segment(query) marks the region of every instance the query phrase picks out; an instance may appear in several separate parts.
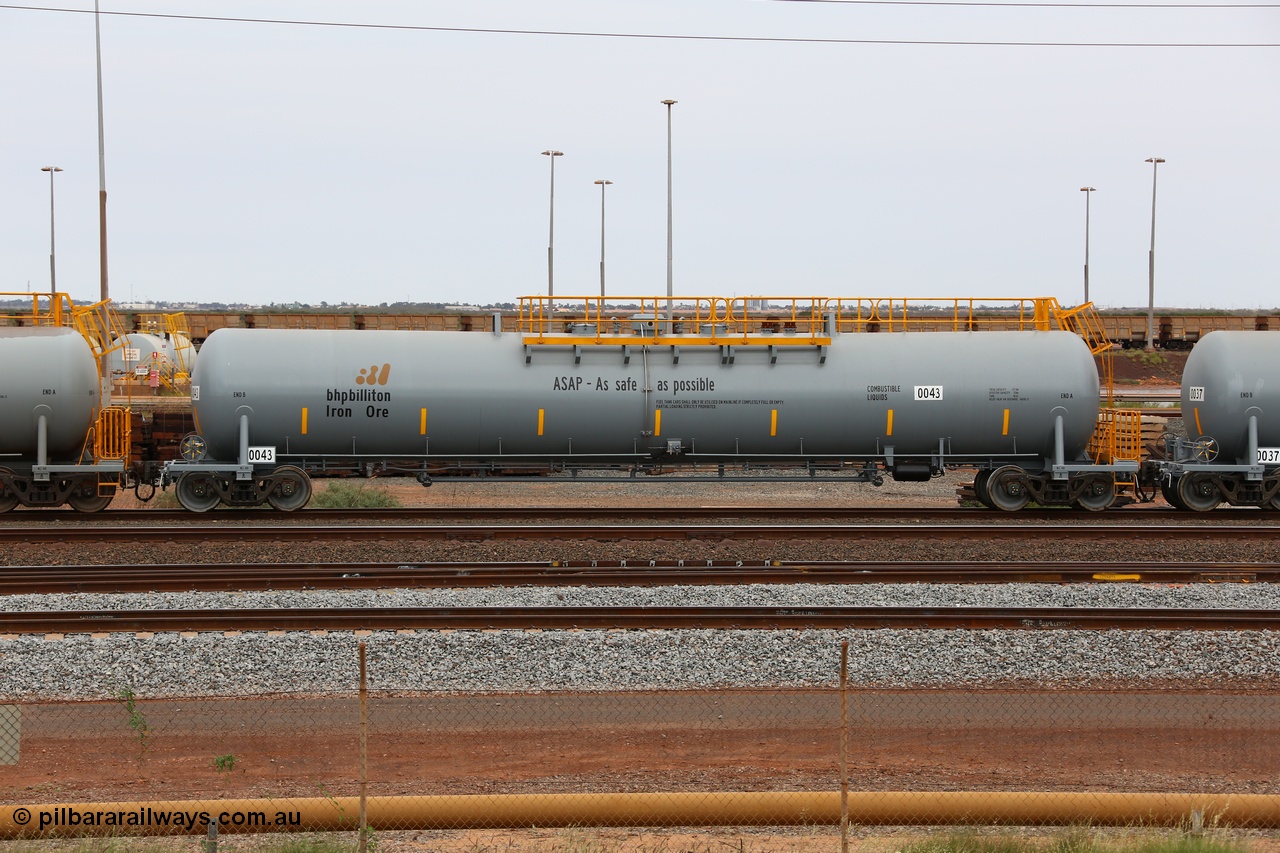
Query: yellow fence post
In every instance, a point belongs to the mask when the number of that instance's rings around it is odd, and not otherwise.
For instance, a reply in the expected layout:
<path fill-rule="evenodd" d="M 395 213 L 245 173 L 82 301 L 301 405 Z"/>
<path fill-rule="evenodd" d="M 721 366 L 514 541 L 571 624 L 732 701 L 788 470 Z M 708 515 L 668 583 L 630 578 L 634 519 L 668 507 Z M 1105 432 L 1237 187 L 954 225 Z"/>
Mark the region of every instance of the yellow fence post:
<path fill-rule="evenodd" d="M 367 853 L 368 825 L 367 800 L 367 740 L 368 728 L 367 705 L 367 678 L 366 643 L 362 640 L 358 645 L 359 671 L 359 699 L 360 711 L 358 753 L 359 793 L 359 824 L 358 847 L 359 853 Z"/>
<path fill-rule="evenodd" d="M 849 783 L 847 757 L 848 745 L 848 705 L 847 701 L 848 683 L 848 640 L 842 641 L 840 675 L 841 713 L 840 736 L 840 819 L 841 849 L 842 853 L 848 853 L 849 808 L 848 810 Z"/>

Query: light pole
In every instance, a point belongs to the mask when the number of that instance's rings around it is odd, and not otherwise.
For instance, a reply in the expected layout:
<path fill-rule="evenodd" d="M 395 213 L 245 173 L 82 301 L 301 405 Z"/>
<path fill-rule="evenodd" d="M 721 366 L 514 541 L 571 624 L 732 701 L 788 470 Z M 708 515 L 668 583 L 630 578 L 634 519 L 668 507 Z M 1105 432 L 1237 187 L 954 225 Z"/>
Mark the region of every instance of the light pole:
<path fill-rule="evenodd" d="M 1080 187 L 1080 191 L 1086 193 L 1086 219 L 1085 242 L 1084 279 L 1084 303 L 1089 303 L 1089 247 L 1090 225 L 1090 201 L 1091 193 L 1097 190 L 1090 186 Z"/>
<path fill-rule="evenodd" d="M 50 181 L 50 250 L 51 296 L 56 294 L 55 232 L 54 201 L 54 174 L 63 171 L 61 167 L 52 166 L 41 167 L 41 171 L 49 173 Z"/>
<path fill-rule="evenodd" d="M 550 157 L 551 168 L 550 173 L 550 213 L 548 259 L 548 292 L 549 302 L 554 296 L 554 266 L 553 257 L 554 235 L 554 165 L 556 157 L 563 156 L 563 152 L 556 150 L 543 150 L 542 154 Z"/>
<path fill-rule="evenodd" d="M 1152 204 L 1151 237 L 1149 255 L 1149 296 L 1147 338 L 1147 349 L 1154 348 L 1154 303 L 1155 255 L 1156 191 L 1158 169 L 1158 165 L 1165 162 L 1164 158 L 1152 157 L 1144 161 L 1153 164 L 1153 181 Z"/>
<path fill-rule="evenodd" d="M 667 279 L 668 315 L 673 311 L 671 300 L 673 293 L 673 239 L 672 216 L 672 144 L 671 121 L 671 107 L 678 102 L 669 98 L 660 102 L 667 106 L 668 155 L 667 160 Z"/>
<path fill-rule="evenodd" d="M 612 184 L 612 181 L 601 179 L 593 182 L 601 187 L 601 249 L 600 272 L 600 293 L 602 300 L 605 296 L 605 187 Z M 600 309 L 603 310 L 603 304 Z"/>
<path fill-rule="evenodd" d="M 105 176 L 105 151 L 100 23 L 99 2 L 95 0 L 94 7 L 98 129 L 99 173 L 100 188 L 99 195 L 100 231 L 100 298 L 103 303 L 103 318 L 104 328 L 110 328 L 106 303 L 109 298 L 107 253 L 107 223 L 106 210 L 107 194 Z M 108 376 L 106 356 L 104 345 L 102 359 L 102 376 Z"/>

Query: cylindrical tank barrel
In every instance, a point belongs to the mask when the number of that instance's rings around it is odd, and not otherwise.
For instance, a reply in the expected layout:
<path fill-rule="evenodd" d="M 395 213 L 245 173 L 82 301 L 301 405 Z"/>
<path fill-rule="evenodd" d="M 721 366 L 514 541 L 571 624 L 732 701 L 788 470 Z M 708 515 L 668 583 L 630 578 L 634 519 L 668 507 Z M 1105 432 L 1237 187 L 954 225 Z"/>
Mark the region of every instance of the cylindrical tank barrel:
<path fill-rule="evenodd" d="M 1092 356 L 1078 336 L 1064 332 L 911 333 L 840 335 L 823 349 L 779 337 L 776 347 L 593 345 L 526 348 L 520 335 L 435 332 L 221 330 L 207 338 L 194 375 L 192 394 L 197 424 L 215 460 L 236 458 L 240 414 L 249 414 L 251 445 L 275 445 L 279 454 L 415 456 L 602 458 L 667 453 L 797 460 L 802 458 L 954 455 L 1027 456 L 1028 467 L 1042 466 L 1054 449 L 1054 419 L 1061 414 L 1067 459 L 1078 458 L 1096 427 L 1099 381 Z"/>
<path fill-rule="evenodd" d="M 0 328 L 0 466 L 15 467 L 5 456 L 19 456 L 29 463 L 37 450 L 39 417 L 44 414 L 47 426 L 47 447 L 51 460 L 77 458 L 100 407 L 100 391 L 97 366 L 92 350 L 81 334 L 73 329 L 54 327 Z"/>
<path fill-rule="evenodd" d="M 1248 454 L 1248 425 L 1251 415 L 1257 418 L 1258 446 L 1266 448 L 1280 448 L 1280 332 L 1238 331 L 1213 331 L 1197 342 L 1185 364 L 1181 392 L 1182 409 L 1188 433 L 1192 438 L 1209 437 L 1218 442 L 1218 462 L 1230 464 L 1251 464 L 1254 460 L 1245 458 Z"/>

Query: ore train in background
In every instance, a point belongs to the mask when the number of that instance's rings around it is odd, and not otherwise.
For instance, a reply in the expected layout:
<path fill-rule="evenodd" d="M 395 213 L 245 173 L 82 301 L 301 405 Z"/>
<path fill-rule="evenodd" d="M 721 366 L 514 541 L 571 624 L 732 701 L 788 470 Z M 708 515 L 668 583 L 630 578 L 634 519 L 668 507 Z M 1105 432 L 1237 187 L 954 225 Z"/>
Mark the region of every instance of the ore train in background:
<path fill-rule="evenodd" d="M 976 495 L 989 507 L 1012 511 L 1033 501 L 1099 510 L 1112 505 L 1118 484 L 1158 486 L 1175 507 L 1203 511 L 1224 502 L 1280 509 L 1280 332 L 1213 333 L 1198 346 L 1187 363 L 1182 402 L 1190 438 L 1166 438 L 1155 457 L 1142 465 L 1097 443 L 1099 380 L 1092 353 L 1080 335 L 1062 331 L 842 334 L 831 321 L 777 334 L 761 329 L 729 331 L 714 323 L 678 323 L 656 312 L 629 319 L 629 328 L 606 331 L 604 321 L 567 330 L 546 323 L 536 331 L 475 333 L 225 330 L 209 335 L 192 378 L 193 432 L 181 441 L 180 458 L 157 467 L 121 452 L 116 410 L 102 406 L 95 355 L 79 333 L 62 329 L 0 329 L 0 511 L 22 505 L 102 509 L 119 488 L 157 483 L 174 486 L 181 505 L 194 511 L 265 504 L 287 511 L 307 505 L 313 474 L 416 475 L 426 484 L 435 476 L 523 472 L 574 474 L 604 468 L 640 474 L 691 467 L 711 476 L 748 480 L 757 475 L 830 475 L 858 481 L 924 480 L 954 466 L 974 466 Z"/>

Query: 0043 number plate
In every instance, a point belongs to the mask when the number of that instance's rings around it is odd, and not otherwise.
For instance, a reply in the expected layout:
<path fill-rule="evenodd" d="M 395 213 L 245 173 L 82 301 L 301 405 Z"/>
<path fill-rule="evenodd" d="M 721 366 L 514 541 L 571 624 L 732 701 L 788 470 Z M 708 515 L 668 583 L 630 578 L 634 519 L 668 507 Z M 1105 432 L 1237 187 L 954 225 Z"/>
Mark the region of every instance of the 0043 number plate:
<path fill-rule="evenodd" d="M 247 448 L 248 452 L 247 462 L 251 464 L 275 464 L 276 460 L 276 448 L 273 446 L 251 446 Z"/>

